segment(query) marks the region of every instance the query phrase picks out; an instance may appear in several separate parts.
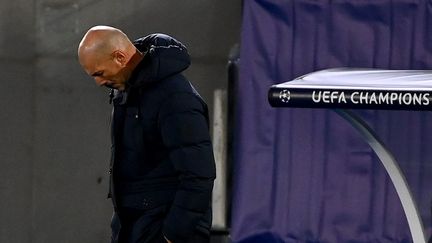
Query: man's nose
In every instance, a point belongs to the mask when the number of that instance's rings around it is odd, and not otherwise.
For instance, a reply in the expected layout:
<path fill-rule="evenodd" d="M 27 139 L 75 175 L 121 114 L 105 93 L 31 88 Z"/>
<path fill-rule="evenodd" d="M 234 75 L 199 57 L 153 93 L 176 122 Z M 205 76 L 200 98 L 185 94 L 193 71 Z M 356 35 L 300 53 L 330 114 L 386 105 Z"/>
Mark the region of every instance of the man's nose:
<path fill-rule="evenodd" d="M 94 78 L 96 83 L 98 86 L 102 86 L 106 84 L 107 82 L 106 80 L 100 77 L 96 77 Z"/>

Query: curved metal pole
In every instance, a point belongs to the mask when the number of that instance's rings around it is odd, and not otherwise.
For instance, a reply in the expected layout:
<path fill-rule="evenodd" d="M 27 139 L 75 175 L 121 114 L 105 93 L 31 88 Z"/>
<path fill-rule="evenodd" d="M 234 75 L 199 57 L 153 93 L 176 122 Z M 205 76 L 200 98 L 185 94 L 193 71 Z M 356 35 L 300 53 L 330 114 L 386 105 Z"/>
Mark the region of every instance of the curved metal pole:
<path fill-rule="evenodd" d="M 412 237 L 414 243 L 426 243 L 425 234 L 421 218 L 405 178 L 392 154 L 386 149 L 381 141 L 379 141 L 378 137 L 374 132 L 362 119 L 352 112 L 345 110 L 334 109 L 334 111 L 350 123 L 362 136 L 375 152 L 381 161 L 395 187 L 397 193 L 401 201 L 408 223 Z"/>

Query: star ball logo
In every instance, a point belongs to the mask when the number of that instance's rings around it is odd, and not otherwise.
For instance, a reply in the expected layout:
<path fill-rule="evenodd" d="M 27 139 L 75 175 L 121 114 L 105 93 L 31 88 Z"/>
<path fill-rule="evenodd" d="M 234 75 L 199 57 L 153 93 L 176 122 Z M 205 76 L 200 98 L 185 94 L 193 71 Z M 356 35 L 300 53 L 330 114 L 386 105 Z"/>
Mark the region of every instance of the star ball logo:
<path fill-rule="evenodd" d="M 279 94 L 279 96 L 280 100 L 284 103 L 288 103 L 290 99 L 290 93 L 289 91 L 285 89 L 286 90 L 282 90 Z"/>

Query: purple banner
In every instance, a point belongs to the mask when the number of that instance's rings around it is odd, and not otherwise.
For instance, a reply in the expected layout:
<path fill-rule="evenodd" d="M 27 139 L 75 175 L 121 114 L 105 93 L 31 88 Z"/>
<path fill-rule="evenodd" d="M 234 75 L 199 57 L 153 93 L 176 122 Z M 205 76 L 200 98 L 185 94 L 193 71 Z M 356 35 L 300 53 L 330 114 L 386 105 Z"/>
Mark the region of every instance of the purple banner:
<path fill-rule="evenodd" d="M 235 144 L 234 197 L 232 216 L 232 237 L 234 242 L 330 242 L 412 242 L 410 231 L 399 198 L 385 170 L 372 150 L 354 129 L 334 112 L 323 109 L 272 108 L 267 101 L 267 92 L 271 85 L 281 83 L 316 70 L 339 67 L 358 67 L 392 69 L 432 69 L 432 1 L 400 0 L 329 1 L 293 0 L 248 0 L 244 2 L 240 66 L 240 80 L 238 84 Z M 355 112 L 370 124 L 396 158 L 407 179 L 416 201 L 429 238 L 431 231 L 432 168 L 432 113 L 419 111 L 392 111 L 364 110 Z"/>

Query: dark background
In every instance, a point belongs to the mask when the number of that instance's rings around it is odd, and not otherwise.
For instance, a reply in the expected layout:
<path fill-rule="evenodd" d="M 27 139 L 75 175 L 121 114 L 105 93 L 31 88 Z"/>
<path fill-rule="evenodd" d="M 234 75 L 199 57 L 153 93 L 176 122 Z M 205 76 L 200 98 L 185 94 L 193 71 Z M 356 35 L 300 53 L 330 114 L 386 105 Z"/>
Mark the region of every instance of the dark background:
<path fill-rule="evenodd" d="M 110 201 L 106 200 L 107 188 L 107 170 L 110 150 L 109 121 L 111 107 L 108 103 L 108 90 L 97 87 L 92 79 L 86 76 L 77 62 L 76 49 L 83 35 L 91 26 L 102 24 L 118 27 L 133 39 L 155 32 L 170 34 L 182 41 L 189 49 L 193 64 L 186 73 L 212 109 L 213 91 L 217 88 L 227 88 L 226 66 L 230 48 L 240 40 L 241 0 L 162 0 L 17 0 L 13 1 L 1 0 L 0 5 L 0 80 L 2 88 L 0 99 L 0 243 L 29 243 L 74 242 L 86 243 L 107 242 L 110 233 L 109 224 L 112 210 Z"/>

